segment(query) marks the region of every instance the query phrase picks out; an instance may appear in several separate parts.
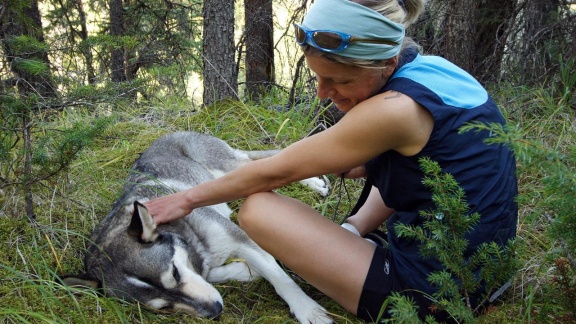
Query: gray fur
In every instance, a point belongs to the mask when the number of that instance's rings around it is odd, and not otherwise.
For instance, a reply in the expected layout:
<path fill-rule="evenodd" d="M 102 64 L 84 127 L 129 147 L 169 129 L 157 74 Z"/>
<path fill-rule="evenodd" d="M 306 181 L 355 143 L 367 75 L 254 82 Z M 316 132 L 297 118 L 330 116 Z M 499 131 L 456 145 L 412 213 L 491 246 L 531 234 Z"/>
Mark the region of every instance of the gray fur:
<path fill-rule="evenodd" d="M 199 208 L 184 218 L 168 224 L 156 225 L 144 206 L 139 203 L 169 193 L 186 189 L 230 171 L 253 159 L 269 157 L 278 151 L 244 151 L 232 149 L 227 143 L 214 137 L 194 132 L 177 132 L 159 138 L 137 159 L 123 189 L 123 194 L 114 204 L 111 210 L 92 232 L 90 245 L 85 256 L 85 273 L 77 276 L 71 276 L 64 279 L 65 284 L 101 287 L 106 294 L 135 300 L 156 309 L 171 311 L 182 311 L 198 317 L 216 317 L 222 312 L 223 302 L 220 294 L 208 281 L 216 282 L 228 280 L 252 280 L 261 276 L 271 282 L 280 296 L 286 301 L 297 320 L 303 323 L 331 323 L 323 308 L 307 296 L 277 264 L 274 258 L 260 248 L 237 226 L 228 219 L 232 210 L 225 204 Z M 317 178 L 302 181 L 323 194 L 327 193 L 327 183 Z M 247 261 L 226 263 L 230 258 L 239 258 Z"/>

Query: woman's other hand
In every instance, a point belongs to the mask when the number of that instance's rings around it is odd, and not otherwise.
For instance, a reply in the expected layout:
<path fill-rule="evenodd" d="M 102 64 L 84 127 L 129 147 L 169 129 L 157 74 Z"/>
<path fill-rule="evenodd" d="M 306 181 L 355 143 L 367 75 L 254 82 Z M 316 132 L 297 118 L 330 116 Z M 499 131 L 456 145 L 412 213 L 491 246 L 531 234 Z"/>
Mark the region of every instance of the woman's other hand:
<path fill-rule="evenodd" d="M 356 167 L 352 169 L 337 175 L 338 176 L 346 178 L 351 179 L 361 178 L 366 176 L 366 172 L 365 167 L 363 164 L 362 166 Z"/>

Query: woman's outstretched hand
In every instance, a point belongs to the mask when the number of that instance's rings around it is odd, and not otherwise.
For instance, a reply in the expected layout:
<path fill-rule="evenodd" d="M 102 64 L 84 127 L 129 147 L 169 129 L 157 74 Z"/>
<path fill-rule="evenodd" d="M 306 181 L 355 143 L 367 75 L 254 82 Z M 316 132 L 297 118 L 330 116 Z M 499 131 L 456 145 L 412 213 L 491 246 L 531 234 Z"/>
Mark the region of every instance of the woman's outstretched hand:
<path fill-rule="evenodd" d="M 167 223 L 184 217 L 192 212 L 192 208 L 188 205 L 185 196 L 185 192 L 178 192 L 170 195 L 159 197 L 144 203 L 143 204 L 154 219 L 157 224 Z"/>

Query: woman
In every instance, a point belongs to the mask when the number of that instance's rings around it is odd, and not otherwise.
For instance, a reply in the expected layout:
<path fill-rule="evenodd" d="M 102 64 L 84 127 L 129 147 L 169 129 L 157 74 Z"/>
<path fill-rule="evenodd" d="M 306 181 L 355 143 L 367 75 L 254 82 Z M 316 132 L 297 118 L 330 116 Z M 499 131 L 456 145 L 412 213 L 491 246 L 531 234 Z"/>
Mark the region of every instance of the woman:
<path fill-rule="evenodd" d="M 430 272 L 443 269 L 438 260 L 422 258 L 418 252 L 418 242 L 398 237 L 394 229 L 396 223 L 421 226 L 419 211 L 432 208 L 431 194 L 422 184 L 423 175 L 418 164 L 418 158 L 427 157 L 439 163 L 443 170 L 453 175 L 465 191 L 471 213 L 479 212 L 482 220 L 469 237 L 471 249 L 484 242 L 495 241 L 500 244 L 515 236 L 517 218 L 515 164 L 513 154 L 506 147 L 484 144 L 487 134 L 471 132 L 459 134 L 458 128 L 470 121 L 504 123 L 504 119 L 495 104 L 478 82 L 462 70 L 441 58 L 420 55 L 415 44 L 404 36 L 404 29 L 416 19 L 423 9 L 422 0 L 387 0 L 379 1 L 357 0 L 316 0 L 301 25 L 295 25 L 297 42 L 302 46 L 309 67 L 317 76 L 319 98 L 330 98 L 337 108 L 346 114 L 337 124 L 325 131 L 292 144 L 274 157 L 256 161 L 222 177 L 183 192 L 153 200 L 145 204 L 158 223 L 167 222 L 189 214 L 194 208 L 248 197 L 237 215 L 240 225 L 254 241 L 307 281 L 351 312 L 368 321 L 376 319 L 384 301 L 394 291 L 404 291 L 419 304 L 421 317 L 427 314 L 429 302 L 420 292 L 430 294 L 435 291 L 426 280 Z M 329 173 L 353 178 L 366 176 L 373 186 L 364 205 L 341 228 L 302 202 L 271 192 L 294 181 Z M 377 246 L 361 237 L 385 222 L 388 234 L 388 247 Z"/>

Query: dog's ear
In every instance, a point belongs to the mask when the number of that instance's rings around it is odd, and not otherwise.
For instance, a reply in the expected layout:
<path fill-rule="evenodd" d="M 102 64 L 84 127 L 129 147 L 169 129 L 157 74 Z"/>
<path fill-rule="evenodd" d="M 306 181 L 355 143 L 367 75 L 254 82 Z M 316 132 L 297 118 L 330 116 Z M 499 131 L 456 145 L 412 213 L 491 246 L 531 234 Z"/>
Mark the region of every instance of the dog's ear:
<path fill-rule="evenodd" d="M 94 278 L 87 274 L 79 274 L 81 275 L 70 276 L 58 277 L 59 281 L 65 285 L 71 287 L 83 287 L 95 289 L 100 289 L 102 286 L 101 282 L 98 279 Z"/>
<path fill-rule="evenodd" d="M 153 218 L 148 211 L 145 206 L 137 201 L 134 201 L 134 210 L 132 216 L 131 222 L 127 229 L 128 235 L 132 236 L 144 242 L 149 243 L 154 242 L 158 236 L 156 229 L 156 224 Z"/>

